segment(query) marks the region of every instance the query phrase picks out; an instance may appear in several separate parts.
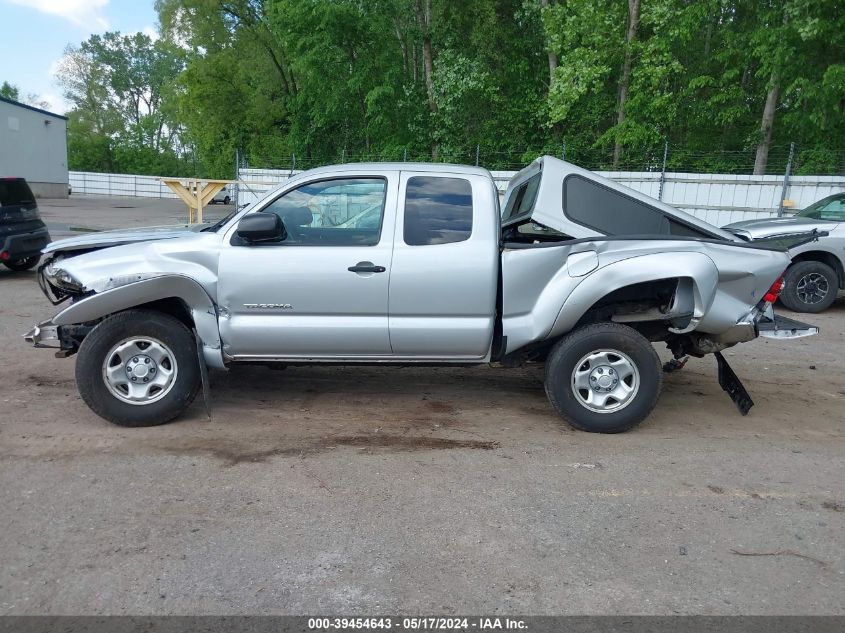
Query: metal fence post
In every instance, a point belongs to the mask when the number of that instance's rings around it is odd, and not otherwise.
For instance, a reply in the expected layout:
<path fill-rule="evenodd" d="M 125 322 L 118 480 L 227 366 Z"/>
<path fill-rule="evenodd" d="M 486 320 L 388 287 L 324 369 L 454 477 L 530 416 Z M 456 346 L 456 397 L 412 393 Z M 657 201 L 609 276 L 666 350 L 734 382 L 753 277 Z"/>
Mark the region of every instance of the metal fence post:
<path fill-rule="evenodd" d="M 403 162 L 407 162 L 407 148 L 405 148 L 403 154 Z"/>
<path fill-rule="evenodd" d="M 480 145 L 476 145 L 475 161 L 475 165 L 478 166 L 479 164 L 480 149 Z"/>
<path fill-rule="evenodd" d="M 794 149 L 795 145 L 793 141 L 790 145 L 790 149 L 783 184 L 777 215 L 779 217 L 783 217 L 784 205 L 784 201 L 786 198 L 788 191 L 794 155 Z"/>
<path fill-rule="evenodd" d="M 565 141 L 562 145 L 561 150 L 561 159 L 565 161 L 566 159 L 566 144 Z"/>
<path fill-rule="evenodd" d="M 665 181 L 667 159 L 668 153 L 668 141 L 665 141 L 664 146 L 664 150 L 662 166 L 661 174 L 659 184 L 658 200 L 662 201 L 663 194 Z"/>
<path fill-rule="evenodd" d="M 296 159 L 295 154 L 292 154 L 291 170 L 290 173 L 289 177 L 292 177 L 296 168 Z"/>

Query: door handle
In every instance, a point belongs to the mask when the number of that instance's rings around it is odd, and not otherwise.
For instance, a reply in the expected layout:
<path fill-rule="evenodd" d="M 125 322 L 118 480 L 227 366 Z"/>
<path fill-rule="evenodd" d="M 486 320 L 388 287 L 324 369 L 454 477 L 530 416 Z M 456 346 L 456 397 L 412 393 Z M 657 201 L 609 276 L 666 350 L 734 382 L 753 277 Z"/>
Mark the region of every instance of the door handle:
<path fill-rule="evenodd" d="M 349 267 L 348 270 L 355 273 L 382 273 L 386 271 L 386 268 L 383 266 L 377 266 L 370 262 L 360 262 L 354 266 Z"/>

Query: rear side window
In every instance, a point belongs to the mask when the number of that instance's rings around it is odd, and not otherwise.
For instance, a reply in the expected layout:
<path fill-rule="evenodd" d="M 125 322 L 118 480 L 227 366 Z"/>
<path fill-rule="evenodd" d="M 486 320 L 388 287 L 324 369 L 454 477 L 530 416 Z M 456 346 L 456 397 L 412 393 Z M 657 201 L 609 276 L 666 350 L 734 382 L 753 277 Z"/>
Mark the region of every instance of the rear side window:
<path fill-rule="evenodd" d="M 8 206 L 35 203 L 35 199 L 26 181 L 21 179 L 0 179 L 0 206 Z"/>
<path fill-rule="evenodd" d="M 582 177 L 573 175 L 564 179 L 563 203 L 564 213 L 569 219 L 608 235 L 673 235 L 689 237 L 709 238 L 714 236 L 668 216 L 661 211 L 649 205 L 602 186 Z"/>
<path fill-rule="evenodd" d="M 404 242 L 411 246 L 455 243 L 469 239 L 472 231 L 473 206 L 471 185 L 469 181 L 461 178 L 433 177 L 419 176 L 408 179 L 405 202 L 404 221 Z"/>
<path fill-rule="evenodd" d="M 541 174 L 538 173 L 519 186 L 514 195 L 509 198 L 502 217 L 503 221 L 529 213 L 533 207 L 536 200 Z"/>

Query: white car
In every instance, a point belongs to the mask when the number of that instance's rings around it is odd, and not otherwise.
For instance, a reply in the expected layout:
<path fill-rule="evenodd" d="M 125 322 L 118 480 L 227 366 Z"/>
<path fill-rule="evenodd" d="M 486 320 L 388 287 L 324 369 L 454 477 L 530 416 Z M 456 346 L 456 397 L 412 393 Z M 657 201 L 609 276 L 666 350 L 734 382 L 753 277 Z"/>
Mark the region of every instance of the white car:
<path fill-rule="evenodd" d="M 234 190 L 230 185 L 226 185 L 212 198 L 211 203 L 214 204 L 223 204 L 228 205 L 235 200 L 236 196 Z"/>

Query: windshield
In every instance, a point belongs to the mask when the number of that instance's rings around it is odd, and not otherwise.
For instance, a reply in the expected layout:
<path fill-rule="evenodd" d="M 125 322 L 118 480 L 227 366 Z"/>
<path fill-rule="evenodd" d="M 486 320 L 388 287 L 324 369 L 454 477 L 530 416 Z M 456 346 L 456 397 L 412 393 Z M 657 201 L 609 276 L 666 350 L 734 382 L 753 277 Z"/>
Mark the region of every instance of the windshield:
<path fill-rule="evenodd" d="M 837 195 L 833 195 L 822 199 L 810 205 L 796 214 L 801 217 L 820 220 L 841 221 L 845 220 L 845 196 Z"/>

